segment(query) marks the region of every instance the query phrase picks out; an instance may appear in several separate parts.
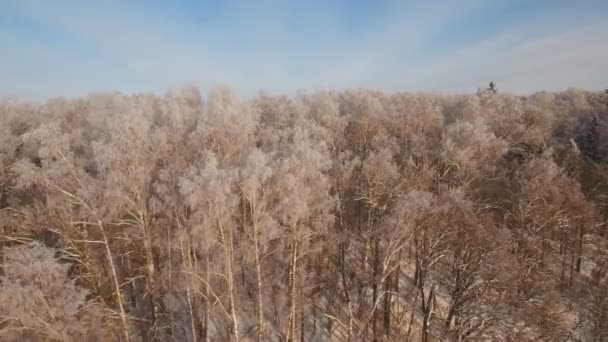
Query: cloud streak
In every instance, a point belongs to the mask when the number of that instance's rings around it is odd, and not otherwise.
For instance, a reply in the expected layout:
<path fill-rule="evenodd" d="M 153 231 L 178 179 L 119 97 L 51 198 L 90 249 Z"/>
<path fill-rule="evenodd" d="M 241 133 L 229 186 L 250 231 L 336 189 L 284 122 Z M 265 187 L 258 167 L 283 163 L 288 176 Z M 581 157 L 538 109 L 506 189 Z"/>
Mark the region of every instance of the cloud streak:
<path fill-rule="evenodd" d="M 445 57 L 421 66 L 415 73 L 414 83 L 427 84 L 431 90 L 456 91 L 471 91 L 488 80 L 493 79 L 504 89 L 512 92 L 523 93 L 539 90 L 558 90 L 573 86 L 578 86 L 599 89 L 605 86 L 608 67 L 608 44 L 603 44 L 600 37 L 608 36 L 608 24 L 601 23 L 589 25 L 581 28 L 532 40 L 522 40 L 522 32 L 511 32 L 463 49 Z"/>
<path fill-rule="evenodd" d="M 505 90 L 521 93 L 543 89 L 556 90 L 572 86 L 601 89 L 606 86 L 608 63 L 608 46 L 602 38 L 608 36 L 606 5 L 580 7 L 576 13 L 567 3 L 549 2 L 537 12 L 523 7 L 525 2 L 516 1 L 495 9 L 496 4 L 476 0 L 435 2 L 431 4 L 417 4 L 406 2 L 385 3 L 381 8 L 369 8 L 355 2 L 342 3 L 335 1 L 300 4 L 283 1 L 223 3 L 215 7 L 205 4 L 198 7 L 151 7 L 146 3 L 109 1 L 101 3 L 65 0 L 49 2 L 9 0 L 0 5 L 0 11 L 23 20 L 23 24 L 0 22 L 0 38 L 5 43 L 0 49 L 2 55 L 0 93 L 39 98 L 82 95 L 91 92 L 112 90 L 157 92 L 187 83 L 194 83 L 206 88 L 219 84 L 228 84 L 244 95 L 251 95 L 261 90 L 277 93 L 292 93 L 299 89 L 368 87 L 386 90 L 471 91 L 493 79 Z M 496 16 L 493 21 L 483 17 Z"/>

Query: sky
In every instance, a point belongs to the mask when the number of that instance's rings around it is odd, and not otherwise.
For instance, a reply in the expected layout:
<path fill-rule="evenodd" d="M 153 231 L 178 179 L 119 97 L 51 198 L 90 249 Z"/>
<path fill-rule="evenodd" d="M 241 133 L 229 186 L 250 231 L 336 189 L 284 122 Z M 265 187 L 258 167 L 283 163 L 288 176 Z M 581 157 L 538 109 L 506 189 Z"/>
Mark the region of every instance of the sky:
<path fill-rule="evenodd" d="M 229 86 L 243 96 L 252 96 L 261 91 L 273 94 L 293 94 L 299 91 L 354 88 L 370 88 L 388 91 L 432 91 L 452 93 L 473 92 L 493 79 L 501 90 L 521 94 L 542 90 L 561 90 L 571 87 L 590 89 L 608 89 L 608 1 L 514 0 L 395 1 L 323 0 L 162 1 L 148 0 L 0 0 L 0 95 L 44 99 L 60 96 L 70 97 L 109 91 L 164 93 L 167 89 L 193 84 L 205 91 L 216 86 Z"/>

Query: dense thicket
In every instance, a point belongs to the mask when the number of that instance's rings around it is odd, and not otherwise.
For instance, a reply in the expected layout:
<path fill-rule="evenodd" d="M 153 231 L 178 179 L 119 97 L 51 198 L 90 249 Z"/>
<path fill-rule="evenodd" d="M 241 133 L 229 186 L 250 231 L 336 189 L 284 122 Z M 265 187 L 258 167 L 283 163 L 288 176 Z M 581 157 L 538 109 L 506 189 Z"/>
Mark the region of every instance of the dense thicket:
<path fill-rule="evenodd" d="M 57 99 L 41 104 L 5 101 L 0 106 L 0 340 L 15 341 L 411 341 L 459 340 L 554 341 L 608 341 L 608 207 L 608 94 L 572 90 L 519 97 L 488 91 L 473 95 L 389 94 L 365 90 L 301 94 L 291 98 L 262 95 L 243 102 L 227 89 L 217 89 L 204 96 L 192 87 L 162 96 L 106 94 L 71 100 Z"/>

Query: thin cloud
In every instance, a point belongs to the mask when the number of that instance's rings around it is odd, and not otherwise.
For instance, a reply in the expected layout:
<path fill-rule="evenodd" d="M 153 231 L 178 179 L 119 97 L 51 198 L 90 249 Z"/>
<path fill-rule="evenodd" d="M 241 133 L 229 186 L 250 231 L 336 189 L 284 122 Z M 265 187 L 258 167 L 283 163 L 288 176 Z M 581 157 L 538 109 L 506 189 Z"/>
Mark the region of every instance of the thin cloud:
<path fill-rule="evenodd" d="M 585 27 L 535 40 L 513 43 L 521 40 L 521 33 L 509 33 L 466 48 L 442 59 L 422 66 L 417 72 L 415 82 L 430 85 L 433 90 L 456 91 L 473 91 L 478 86 L 482 86 L 489 80 L 496 80 L 503 89 L 518 93 L 529 92 L 542 89 L 549 90 L 558 90 L 573 86 L 581 86 L 598 89 L 602 87 L 607 75 L 608 65 L 608 45 L 599 43 L 600 37 L 608 36 L 608 25 L 602 23 L 589 25 Z"/>
<path fill-rule="evenodd" d="M 482 1 L 448 1 L 429 4 L 395 2 L 385 6 L 374 22 L 350 22 L 357 34 L 344 25 L 349 9 L 315 2 L 296 5 L 285 2 L 256 3 L 240 2 L 227 4 L 221 14 L 205 14 L 214 19 L 197 23 L 195 13 L 188 20 L 164 13 L 161 9 L 112 1 L 97 3 L 68 0 L 49 2 L 7 0 L 0 8 L 58 34 L 60 39 L 51 42 L 28 28 L 0 25 L 0 35 L 5 43 L 0 71 L 3 76 L 0 92 L 22 94 L 40 98 L 62 95 L 72 96 L 107 90 L 160 92 L 168 88 L 192 82 L 206 88 L 220 83 L 229 85 L 245 96 L 264 90 L 274 93 L 293 93 L 300 89 L 369 87 L 387 90 L 472 91 L 494 78 L 504 90 L 527 92 L 542 89 L 561 89 L 571 86 L 602 89 L 608 67 L 607 48 L 602 37 L 608 36 L 608 28 L 599 20 L 608 17 L 599 10 L 585 20 L 562 4 L 528 17 L 516 27 L 504 25 L 484 33 L 485 27 L 479 27 L 478 38 L 458 44 L 462 37 L 455 23 L 478 19 L 495 5 Z M 447 41 L 451 43 L 449 49 L 437 49 Z"/>

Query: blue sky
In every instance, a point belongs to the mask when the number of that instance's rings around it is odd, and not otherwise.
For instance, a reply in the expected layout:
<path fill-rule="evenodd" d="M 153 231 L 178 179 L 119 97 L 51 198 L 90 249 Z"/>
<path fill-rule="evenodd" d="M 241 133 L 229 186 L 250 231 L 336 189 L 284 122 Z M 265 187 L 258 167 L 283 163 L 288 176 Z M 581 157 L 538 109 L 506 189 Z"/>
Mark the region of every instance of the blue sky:
<path fill-rule="evenodd" d="M 0 0 L 0 95 L 44 99 L 56 96 L 77 96 L 99 91 L 160 92 L 187 84 L 197 84 L 204 90 L 217 85 L 228 85 L 246 97 L 261 91 L 292 94 L 299 90 L 364 87 L 392 91 L 472 92 L 494 79 L 502 90 L 525 94 L 536 90 L 559 90 L 572 86 L 590 89 L 608 89 L 608 1 L 474 0 L 446 1 L 344 1 L 332 0 L 286 1 L 228 1 L 174 1 Z"/>

